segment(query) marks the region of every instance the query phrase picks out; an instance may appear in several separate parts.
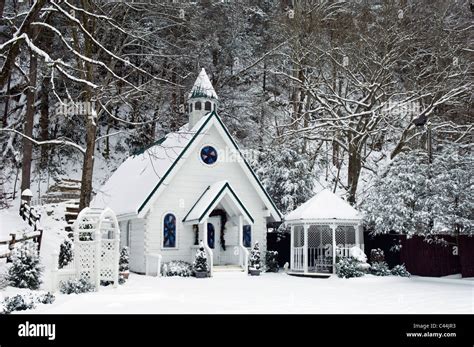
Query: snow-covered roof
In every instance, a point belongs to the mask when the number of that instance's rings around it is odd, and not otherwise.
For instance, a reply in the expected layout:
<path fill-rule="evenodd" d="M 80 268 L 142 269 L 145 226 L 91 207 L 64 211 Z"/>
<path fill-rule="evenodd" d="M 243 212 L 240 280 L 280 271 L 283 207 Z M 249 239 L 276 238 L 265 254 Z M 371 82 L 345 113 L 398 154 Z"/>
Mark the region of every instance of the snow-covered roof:
<path fill-rule="evenodd" d="M 187 123 L 177 132 L 167 134 L 164 140 L 160 140 L 152 146 L 135 155 L 131 156 L 124 162 L 119 167 L 99 190 L 91 203 L 91 207 L 110 207 L 117 215 L 136 214 L 143 203 L 191 140 L 207 117 L 203 117 L 195 126 L 192 130 L 187 130 Z"/>
<path fill-rule="evenodd" d="M 200 97 L 218 99 L 218 97 L 208 76 L 204 68 L 203 67 L 197 78 L 187 98 L 198 98 Z"/>
<path fill-rule="evenodd" d="M 253 224 L 254 220 L 240 200 L 230 185 L 228 181 L 224 180 L 210 185 L 199 198 L 184 218 L 183 222 L 196 222 L 201 223 L 203 219 L 207 217 L 213 210 L 217 204 L 221 202 L 228 205 L 230 207 L 226 211 L 236 210 L 247 219 L 247 221 Z"/>
<path fill-rule="evenodd" d="M 164 189 L 162 183 L 169 177 L 174 168 L 179 167 L 180 160 L 185 154 L 188 149 L 192 149 L 198 138 L 205 136 L 206 130 L 212 126 L 216 126 L 226 142 L 240 153 L 237 145 L 214 110 L 200 119 L 191 130 L 187 130 L 188 125 L 184 125 L 178 132 L 167 134 L 165 141 L 159 141 L 149 148 L 129 158 L 116 170 L 105 184 L 97 193 L 90 206 L 100 208 L 110 207 L 119 217 L 125 219 L 145 213 L 159 195 L 160 189 Z M 274 203 L 243 156 L 242 161 L 238 161 L 264 203 L 274 221 L 281 221 L 281 215 Z"/>
<path fill-rule="evenodd" d="M 317 194 L 309 200 L 287 215 L 284 222 L 328 220 L 355 221 L 359 221 L 363 218 L 360 213 L 348 203 L 335 194 L 326 189 Z"/>

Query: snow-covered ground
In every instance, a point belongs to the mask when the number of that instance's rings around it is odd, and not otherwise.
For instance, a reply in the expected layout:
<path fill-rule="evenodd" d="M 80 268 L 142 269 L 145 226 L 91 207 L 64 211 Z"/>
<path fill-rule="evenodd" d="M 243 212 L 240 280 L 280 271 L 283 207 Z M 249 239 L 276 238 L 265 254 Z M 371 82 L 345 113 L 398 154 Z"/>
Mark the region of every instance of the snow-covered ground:
<path fill-rule="evenodd" d="M 282 273 L 274 274 L 266 273 L 259 277 L 253 277 L 240 273 L 225 273 L 219 272 L 212 278 L 205 279 L 170 277 L 160 278 L 131 274 L 128 283 L 115 289 L 111 287 L 101 287 L 101 291 L 94 293 L 65 295 L 57 293 L 55 303 L 48 305 L 38 305 L 36 309 L 25 313 L 55 314 L 66 313 L 214 313 L 270 313 L 285 314 L 308 313 L 357 313 L 361 314 L 378 313 L 405 313 L 410 314 L 439 313 L 446 314 L 451 313 L 474 314 L 474 286 L 467 282 L 445 283 L 421 281 L 417 278 L 383 277 L 376 277 L 369 275 L 361 278 L 343 279 L 336 278 L 320 279 L 295 277 Z M 0 292 L 4 296 L 15 294 L 19 290 L 9 287 Z"/>

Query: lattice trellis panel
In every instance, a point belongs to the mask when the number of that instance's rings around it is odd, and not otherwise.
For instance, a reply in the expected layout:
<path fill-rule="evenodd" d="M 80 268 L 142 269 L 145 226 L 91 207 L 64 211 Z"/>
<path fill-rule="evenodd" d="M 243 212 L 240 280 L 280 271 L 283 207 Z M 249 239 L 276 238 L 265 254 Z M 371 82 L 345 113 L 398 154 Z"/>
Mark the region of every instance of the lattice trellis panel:
<path fill-rule="evenodd" d="M 313 248 L 317 248 L 321 247 L 321 233 L 319 227 L 315 225 L 311 225 L 308 229 L 308 247 Z"/>
<path fill-rule="evenodd" d="M 294 247 L 302 247 L 304 244 L 304 230 L 303 226 L 295 226 L 294 229 Z"/>
<path fill-rule="evenodd" d="M 349 247 L 355 245 L 355 228 L 352 226 L 338 226 L 336 230 L 336 244 L 339 245 L 343 245 L 343 247 Z"/>
<path fill-rule="evenodd" d="M 79 277 L 87 280 L 92 282 L 97 275 L 96 257 L 96 253 L 97 241 L 80 241 L 75 243 L 74 249 L 75 255 L 74 253 L 76 267 L 76 271 Z"/>
<path fill-rule="evenodd" d="M 114 281 L 115 269 L 118 259 L 116 259 L 115 250 L 115 240 L 102 240 L 101 245 L 100 268 L 100 280 L 107 281 Z"/>
<path fill-rule="evenodd" d="M 319 229 L 321 233 L 321 247 L 328 248 L 326 247 L 331 247 L 332 249 L 332 241 L 333 243 L 332 236 L 332 229 L 328 226 L 318 226 Z"/>

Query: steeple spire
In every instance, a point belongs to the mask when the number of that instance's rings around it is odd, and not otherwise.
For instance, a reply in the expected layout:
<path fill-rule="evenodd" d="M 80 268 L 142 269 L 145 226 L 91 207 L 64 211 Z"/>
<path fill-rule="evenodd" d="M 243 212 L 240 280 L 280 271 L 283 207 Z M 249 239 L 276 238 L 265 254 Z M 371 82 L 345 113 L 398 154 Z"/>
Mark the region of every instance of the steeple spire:
<path fill-rule="evenodd" d="M 218 100 L 218 97 L 206 72 L 203 67 L 197 78 L 188 96 L 189 99 L 194 98 L 209 98 Z"/>
<path fill-rule="evenodd" d="M 199 74 L 188 96 L 189 127 L 191 130 L 197 122 L 208 113 L 217 109 L 218 97 L 204 68 L 203 68 Z"/>

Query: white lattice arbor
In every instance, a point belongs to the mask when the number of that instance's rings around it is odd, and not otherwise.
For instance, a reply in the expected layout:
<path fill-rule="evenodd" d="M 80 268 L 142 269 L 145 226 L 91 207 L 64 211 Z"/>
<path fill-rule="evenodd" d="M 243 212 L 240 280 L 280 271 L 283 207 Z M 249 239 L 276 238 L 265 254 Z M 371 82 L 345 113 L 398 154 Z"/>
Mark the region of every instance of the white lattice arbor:
<path fill-rule="evenodd" d="M 79 214 L 73 226 L 74 230 L 74 249 L 73 262 L 63 269 L 57 270 L 53 279 L 53 287 L 57 287 L 61 280 L 65 280 L 73 278 L 83 278 L 89 281 L 98 291 L 101 281 L 113 282 L 114 286 L 117 286 L 119 275 L 119 252 L 120 232 L 118 222 L 114 212 L 109 208 L 103 209 L 85 208 Z"/>
<path fill-rule="evenodd" d="M 354 208 L 331 192 L 324 190 L 289 214 L 285 219 L 285 223 L 291 227 L 291 242 L 290 269 L 295 272 L 307 273 L 331 273 L 335 271 L 336 258 L 349 257 L 350 248 L 357 246 L 363 249 L 362 217 Z"/>

